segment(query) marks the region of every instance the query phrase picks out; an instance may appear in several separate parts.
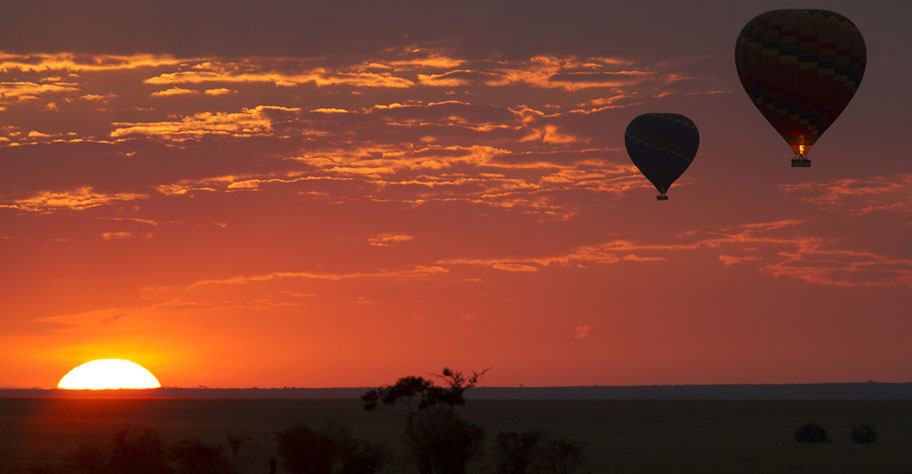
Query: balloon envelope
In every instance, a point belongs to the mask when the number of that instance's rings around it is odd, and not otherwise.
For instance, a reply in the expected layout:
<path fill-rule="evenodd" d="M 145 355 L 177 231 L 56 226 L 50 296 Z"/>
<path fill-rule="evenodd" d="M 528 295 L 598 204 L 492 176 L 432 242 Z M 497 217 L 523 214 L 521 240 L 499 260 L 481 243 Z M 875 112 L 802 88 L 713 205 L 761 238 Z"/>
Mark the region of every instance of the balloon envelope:
<path fill-rule="evenodd" d="M 807 154 L 820 136 L 828 129 L 848 104 L 861 82 L 866 63 L 866 47 L 860 31 L 849 19 L 832 11 L 813 9 L 785 9 L 763 13 L 748 22 L 741 31 L 736 42 L 735 57 L 738 75 L 749 97 L 767 120 L 791 147 L 796 156 Z"/>
<path fill-rule="evenodd" d="M 683 115 L 671 113 L 649 113 L 637 117 L 630 122 L 625 132 L 625 143 L 629 156 L 633 162 L 660 193 L 665 194 L 673 182 L 681 176 L 694 159 L 699 145 L 699 135 L 696 125 L 689 119 Z"/>

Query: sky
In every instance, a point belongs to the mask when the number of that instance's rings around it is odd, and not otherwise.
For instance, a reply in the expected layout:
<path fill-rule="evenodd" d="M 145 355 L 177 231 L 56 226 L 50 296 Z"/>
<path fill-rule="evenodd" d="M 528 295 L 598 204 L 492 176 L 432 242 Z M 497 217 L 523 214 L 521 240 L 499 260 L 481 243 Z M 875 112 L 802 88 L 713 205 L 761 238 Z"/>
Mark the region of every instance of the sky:
<path fill-rule="evenodd" d="M 488 369 L 482 385 L 601 385 L 909 381 L 912 364 L 912 247 L 912 168 L 908 148 L 910 5 L 905 2 L 818 1 L 806 6 L 836 10 L 859 26 L 867 45 L 867 73 L 853 101 L 813 148 L 811 168 L 790 168 L 791 150 L 753 106 L 739 83 L 732 53 L 743 24 L 763 11 L 795 6 L 784 2 L 387 2 L 169 2 L 8 2 L 0 25 L 0 387 L 53 387 L 68 370 L 92 359 L 124 358 L 146 366 L 165 386 L 276 387 L 378 386 L 408 374 L 423 375 L 448 366 L 467 371 Z M 700 128 L 700 150 L 664 203 L 626 155 L 623 134 L 629 120 L 645 112 L 684 113 Z"/>

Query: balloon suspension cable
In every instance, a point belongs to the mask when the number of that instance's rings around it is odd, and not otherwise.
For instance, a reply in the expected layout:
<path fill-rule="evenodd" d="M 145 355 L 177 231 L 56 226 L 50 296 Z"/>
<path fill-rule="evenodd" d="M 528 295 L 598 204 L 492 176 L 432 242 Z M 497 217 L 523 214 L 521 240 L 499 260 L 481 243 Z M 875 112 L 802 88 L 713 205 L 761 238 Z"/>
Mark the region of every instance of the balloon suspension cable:
<path fill-rule="evenodd" d="M 664 193 L 657 195 L 656 199 L 660 201 L 666 201 L 668 200 L 668 196 Z"/>
<path fill-rule="evenodd" d="M 799 154 L 792 158 L 791 163 L 791 167 L 811 167 L 811 161 L 807 158 L 805 154 Z"/>

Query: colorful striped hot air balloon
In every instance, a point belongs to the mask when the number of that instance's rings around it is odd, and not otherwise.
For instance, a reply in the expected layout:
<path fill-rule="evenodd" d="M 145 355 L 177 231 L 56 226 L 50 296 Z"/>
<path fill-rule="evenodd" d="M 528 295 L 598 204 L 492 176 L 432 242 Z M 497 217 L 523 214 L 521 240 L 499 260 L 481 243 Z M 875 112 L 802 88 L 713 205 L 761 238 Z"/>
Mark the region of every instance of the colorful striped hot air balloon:
<path fill-rule="evenodd" d="M 633 162 L 660 193 L 657 200 L 668 200 L 666 194 L 671 184 L 683 174 L 695 157 L 699 144 L 699 135 L 696 125 L 689 119 L 683 115 L 671 113 L 649 113 L 637 117 L 630 122 L 625 132 L 625 143 L 629 156 Z"/>
<path fill-rule="evenodd" d="M 742 84 L 750 98 L 766 119 L 791 147 L 796 156 L 792 161 L 792 166 L 810 166 L 807 154 L 821 135 L 828 129 L 848 104 L 861 83 L 866 63 L 866 47 L 860 31 L 849 19 L 832 11 L 812 9 L 783 9 L 760 14 L 745 25 L 738 37 L 735 50 L 736 68 Z"/>

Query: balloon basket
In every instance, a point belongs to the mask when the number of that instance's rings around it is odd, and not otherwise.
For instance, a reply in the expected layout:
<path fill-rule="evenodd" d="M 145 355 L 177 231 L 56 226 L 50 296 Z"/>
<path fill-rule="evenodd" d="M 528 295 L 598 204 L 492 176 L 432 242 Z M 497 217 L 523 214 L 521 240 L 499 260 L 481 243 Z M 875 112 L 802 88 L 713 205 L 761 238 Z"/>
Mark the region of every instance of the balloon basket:
<path fill-rule="evenodd" d="M 811 167 L 811 161 L 803 155 L 792 158 L 791 163 L 791 167 Z"/>
<path fill-rule="evenodd" d="M 666 201 L 668 200 L 668 196 L 666 195 L 659 195 L 655 197 L 659 201 Z"/>

